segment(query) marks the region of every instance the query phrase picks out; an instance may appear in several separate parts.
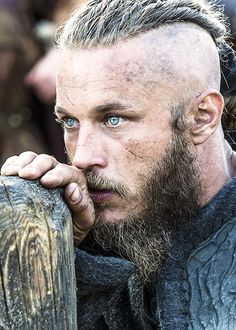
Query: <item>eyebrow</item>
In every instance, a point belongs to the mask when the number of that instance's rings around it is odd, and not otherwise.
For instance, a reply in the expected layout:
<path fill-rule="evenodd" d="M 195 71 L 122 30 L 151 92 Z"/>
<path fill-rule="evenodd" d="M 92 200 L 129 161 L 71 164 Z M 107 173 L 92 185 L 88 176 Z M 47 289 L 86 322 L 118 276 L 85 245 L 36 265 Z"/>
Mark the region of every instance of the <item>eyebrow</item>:
<path fill-rule="evenodd" d="M 122 110 L 126 110 L 131 108 L 130 106 L 126 105 L 124 105 L 118 102 L 113 102 L 115 103 L 109 103 L 101 105 L 95 106 L 97 107 L 92 108 L 92 112 L 97 113 L 106 113 L 111 111 Z M 66 115 L 71 115 L 68 111 L 63 108 L 59 106 L 55 105 L 54 112 L 56 114 L 58 113 Z"/>
<path fill-rule="evenodd" d="M 55 105 L 54 109 L 54 113 L 56 116 L 59 112 L 59 114 L 68 115 L 69 117 L 69 112 L 68 112 L 63 108 L 59 106 Z"/>
<path fill-rule="evenodd" d="M 127 110 L 128 108 L 128 106 L 124 105 L 120 104 L 122 103 L 116 102 L 114 103 L 109 103 L 102 105 L 97 106 L 92 110 L 95 112 L 104 113 L 117 110 Z"/>

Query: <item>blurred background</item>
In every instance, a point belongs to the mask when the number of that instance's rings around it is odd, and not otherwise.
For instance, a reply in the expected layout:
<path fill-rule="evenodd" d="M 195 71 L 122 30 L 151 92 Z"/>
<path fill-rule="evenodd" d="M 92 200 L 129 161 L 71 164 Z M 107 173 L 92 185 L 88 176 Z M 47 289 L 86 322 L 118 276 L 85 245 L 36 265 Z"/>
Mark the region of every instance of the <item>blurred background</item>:
<path fill-rule="evenodd" d="M 55 88 L 57 67 L 59 60 L 59 55 L 57 50 L 53 48 L 53 42 L 57 26 L 68 18 L 71 12 L 75 7 L 87 2 L 87 0 L 0 0 L 0 122 L 0 166 L 10 156 L 29 150 L 39 153 L 48 153 L 54 155 L 60 162 L 66 162 L 66 157 L 64 149 L 62 130 L 55 121 L 53 110 L 55 102 Z M 228 140 L 234 145 L 234 135 L 236 131 L 236 98 L 233 94 L 226 98 L 226 108 L 223 123 Z M 218 2 L 225 5 L 225 12 L 228 17 L 232 35 L 231 42 L 236 47 L 236 0 L 227 0 Z"/>
<path fill-rule="evenodd" d="M 48 153 L 53 155 L 62 162 L 66 162 L 66 157 L 64 149 L 62 130 L 56 122 L 53 112 L 55 101 L 55 88 L 57 67 L 59 60 L 59 55 L 57 50 L 52 47 L 57 26 L 66 19 L 74 8 L 86 2 L 86 0 L 0 0 L 0 115 L 0 166 L 9 156 L 30 150 L 40 153 Z"/>

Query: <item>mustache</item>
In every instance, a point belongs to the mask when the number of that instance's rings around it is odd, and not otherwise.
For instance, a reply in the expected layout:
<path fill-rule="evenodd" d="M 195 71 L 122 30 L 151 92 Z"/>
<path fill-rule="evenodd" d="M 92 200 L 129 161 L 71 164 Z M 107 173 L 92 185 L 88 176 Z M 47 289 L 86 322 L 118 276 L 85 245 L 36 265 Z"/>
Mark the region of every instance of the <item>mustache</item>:
<path fill-rule="evenodd" d="M 125 197 L 128 195 L 129 191 L 124 185 L 112 179 L 107 179 L 98 174 L 93 170 L 85 170 L 84 173 L 87 182 L 88 188 L 96 190 L 105 190 L 114 192 L 118 193 L 121 197 Z"/>

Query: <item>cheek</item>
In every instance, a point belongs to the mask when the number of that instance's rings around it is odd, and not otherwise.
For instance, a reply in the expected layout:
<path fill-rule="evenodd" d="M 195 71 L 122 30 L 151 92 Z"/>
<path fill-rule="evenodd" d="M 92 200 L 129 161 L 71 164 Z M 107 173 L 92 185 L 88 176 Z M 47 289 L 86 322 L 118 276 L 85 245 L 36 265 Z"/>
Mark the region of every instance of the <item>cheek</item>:
<path fill-rule="evenodd" d="M 143 158 L 143 146 L 139 141 L 131 139 L 130 139 L 125 143 L 124 142 L 123 147 L 126 153 L 126 157 L 130 160 L 138 160 Z"/>
<path fill-rule="evenodd" d="M 72 160 L 74 156 L 76 149 L 77 142 L 77 138 L 75 137 L 73 137 L 69 135 L 65 132 L 64 135 L 64 141 L 67 154 L 69 156 L 70 160 Z"/>
<path fill-rule="evenodd" d="M 130 161 L 141 162 L 142 166 L 146 164 L 144 163 L 149 163 L 149 161 L 153 161 L 154 158 L 158 158 L 158 155 L 161 150 L 160 149 L 156 140 L 152 140 L 150 138 L 148 141 L 144 140 L 145 141 L 139 141 L 131 139 L 129 139 L 127 143 L 123 146 L 126 151 L 127 155 L 127 157 Z"/>

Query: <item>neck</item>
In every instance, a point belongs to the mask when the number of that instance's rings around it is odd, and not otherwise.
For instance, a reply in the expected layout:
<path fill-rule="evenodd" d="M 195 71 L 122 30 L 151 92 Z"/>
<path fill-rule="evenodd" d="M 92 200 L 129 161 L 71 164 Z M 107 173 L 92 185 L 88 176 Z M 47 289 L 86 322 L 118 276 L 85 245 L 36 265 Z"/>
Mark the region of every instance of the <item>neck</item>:
<path fill-rule="evenodd" d="M 203 145 L 197 146 L 197 151 L 198 155 L 197 160 L 201 170 L 201 179 L 202 191 L 199 200 L 200 207 L 206 205 L 236 174 L 236 154 L 229 145 L 225 139 L 224 140 L 221 133 L 216 139 L 216 136 L 209 138 L 208 142 Z"/>

